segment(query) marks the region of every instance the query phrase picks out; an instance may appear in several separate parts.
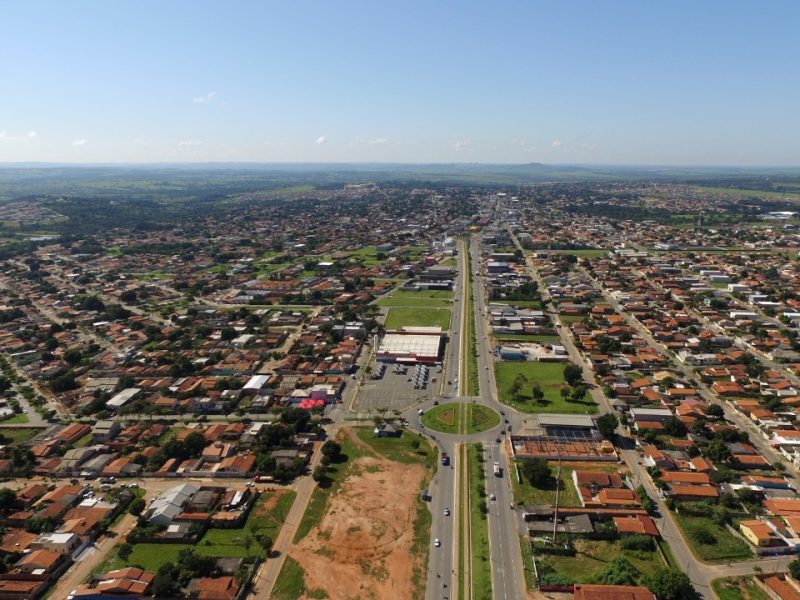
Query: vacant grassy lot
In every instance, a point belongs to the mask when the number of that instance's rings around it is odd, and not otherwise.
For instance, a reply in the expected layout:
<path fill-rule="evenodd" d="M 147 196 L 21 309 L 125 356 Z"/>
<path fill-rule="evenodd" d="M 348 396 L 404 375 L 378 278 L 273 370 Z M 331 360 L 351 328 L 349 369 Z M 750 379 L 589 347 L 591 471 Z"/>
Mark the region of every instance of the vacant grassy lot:
<path fill-rule="evenodd" d="M 323 590 L 306 590 L 305 573 L 299 563 L 292 558 L 287 556 L 274 587 L 271 597 L 272 600 L 296 600 L 300 598 L 328 598 L 327 593 Z"/>
<path fill-rule="evenodd" d="M 408 464 L 413 463 L 421 463 L 431 469 L 434 465 L 436 460 L 437 452 L 427 441 L 417 434 L 404 431 L 400 437 L 376 437 L 371 428 L 354 428 L 359 439 L 368 445 L 379 454 L 392 461 Z"/>
<path fill-rule="evenodd" d="M 516 471 L 508 474 L 512 481 L 513 495 L 515 503 L 521 502 L 526 505 L 537 504 L 554 505 L 556 498 L 556 485 L 546 488 L 538 488 L 533 486 L 523 477 L 518 482 Z M 560 481 L 559 506 L 566 507 L 579 507 L 580 503 L 576 489 L 572 480 L 573 469 L 564 467 L 561 471 Z M 557 463 L 550 463 L 551 471 L 554 478 L 557 471 Z M 523 460 L 514 461 L 521 466 Z"/>
<path fill-rule="evenodd" d="M 343 455 L 347 461 L 332 463 L 328 467 L 326 474 L 331 484 L 323 488 L 318 486 L 314 488 L 308 505 L 293 540 L 295 544 L 303 539 L 314 526 L 318 524 L 324 514 L 328 499 L 338 488 L 348 471 L 348 463 L 364 454 L 363 450 L 355 446 L 348 436 L 342 436 L 340 440 Z"/>
<path fill-rule="evenodd" d="M 368 515 L 377 536 L 399 536 L 394 541 L 408 546 L 404 558 L 413 557 L 413 565 L 406 580 L 415 591 L 413 597 L 421 597 L 424 593 L 431 520 L 429 510 L 414 491 L 427 486 L 436 463 L 438 451 L 418 435 L 405 432 L 399 437 L 377 438 L 371 428 L 364 427 L 342 432 L 338 440 L 348 461 L 333 464 L 334 469 L 328 472 L 330 484 L 315 489 L 309 506 L 302 520 L 291 556 L 282 569 L 273 598 L 357 597 L 341 590 L 357 585 L 351 577 L 334 581 L 320 578 L 332 563 L 346 569 L 362 571 L 368 563 L 370 568 L 362 572 L 366 580 L 379 588 L 386 584 L 382 570 L 391 565 L 390 571 L 397 568 L 397 545 L 377 542 L 376 549 L 360 548 L 357 541 L 363 539 L 364 523 L 359 521 Z M 364 499 L 365 507 L 375 496 L 369 490 L 378 485 L 386 488 L 385 476 L 391 477 L 392 468 L 395 474 L 393 486 L 406 486 L 405 495 L 411 492 L 410 503 L 400 508 L 400 513 L 409 519 L 405 533 L 399 530 L 393 533 L 398 520 L 398 506 L 388 506 L 389 513 L 379 516 L 385 502 L 392 504 L 386 497 L 367 508 L 351 505 Z M 351 553 L 342 554 L 341 547 L 350 543 L 355 544 Z M 425 474 L 410 481 L 404 474 Z M 358 486 L 359 492 L 354 496 L 354 486 Z"/>
<path fill-rule="evenodd" d="M 514 407 L 522 412 L 533 413 L 550 413 L 591 414 L 597 412 L 597 406 L 591 399 L 587 393 L 581 401 L 574 402 L 565 400 L 561 395 L 561 389 L 565 384 L 563 376 L 564 365 L 557 363 L 525 362 L 495 362 L 495 373 L 500 401 Z M 521 375 L 524 379 L 522 387 L 516 398 L 512 392 L 512 387 L 516 378 Z M 533 385 L 538 383 L 544 394 L 544 399 L 538 402 L 533 399 Z"/>
<path fill-rule="evenodd" d="M 577 322 L 581 322 L 587 316 L 583 315 L 559 315 L 559 319 L 564 325 L 568 326 L 573 323 Z"/>
<path fill-rule="evenodd" d="M 536 557 L 541 562 L 550 566 L 560 573 L 573 578 L 578 583 L 589 583 L 614 557 L 621 556 L 628 560 L 642 575 L 650 575 L 665 567 L 657 551 L 631 551 L 623 549 L 618 540 L 593 540 L 577 539 L 574 543 L 578 553 L 573 557 L 545 555 Z"/>
<path fill-rule="evenodd" d="M 747 544 L 723 527 L 716 524 L 710 517 L 690 515 L 685 513 L 678 513 L 674 516 L 684 532 L 684 536 L 696 556 L 705 562 L 726 562 L 732 560 L 743 560 L 752 558 L 753 554 Z M 696 537 L 701 531 L 705 531 L 716 539 L 714 544 L 705 544 L 698 541 Z"/>
<path fill-rule="evenodd" d="M 712 582 L 712 586 L 719 600 L 768 600 L 768 596 L 755 582 L 752 577 L 734 577 L 717 579 Z"/>
<path fill-rule="evenodd" d="M 404 326 L 439 326 L 445 331 L 449 329 L 450 323 L 451 312 L 449 308 L 425 308 L 403 307 L 394 307 L 389 310 L 385 323 L 385 329 L 398 329 Z"/>
<path fill-rule="evenodd" d="M 453 291 L 435 290 L 424 290 L 418 291 L 400 290 L 398 289 L 377 301 L 378 306 L 393 307 L 399 306 L 418 307 L 447 307 L 452 303 Z"/>
<path fill-rule="evenodd" d="M 5 427 L 7 428 L 0 427 L 0 434 L 4 439 L 17 444 L 26 442 L 42 431 L 42 429 L 32 428 L 15 428 Z"/>

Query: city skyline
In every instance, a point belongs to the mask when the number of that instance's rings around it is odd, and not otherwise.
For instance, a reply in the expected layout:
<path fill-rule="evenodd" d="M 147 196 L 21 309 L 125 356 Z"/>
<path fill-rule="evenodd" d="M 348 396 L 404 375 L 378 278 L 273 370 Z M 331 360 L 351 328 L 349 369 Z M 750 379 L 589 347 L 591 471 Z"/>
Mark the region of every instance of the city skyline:
<path fill-rule="evenodd" d="M 792 41 L 800 10 L 793 2 L 772 3 L 765 8 L 742 2 L 677 3 L 646 7 L 633 3 L 509 3 L 491 6 L 477 3 L 406 3 L 398 7 L 355 2 L 290 5 L 241 2 L 223 6 L 202 2 L 170 5 L 122 2 L 104 6 L 88 3 L 33 2 L 5 8 L 6 34 L 0 44 L 4 62 L 5 91 L 0 100 L 0 162 L 113 163 L 246 162 L 505 163 L 673 165 L 798 165 L 799 122 L 794 105 L 800 86 L 792 77 Z"/>

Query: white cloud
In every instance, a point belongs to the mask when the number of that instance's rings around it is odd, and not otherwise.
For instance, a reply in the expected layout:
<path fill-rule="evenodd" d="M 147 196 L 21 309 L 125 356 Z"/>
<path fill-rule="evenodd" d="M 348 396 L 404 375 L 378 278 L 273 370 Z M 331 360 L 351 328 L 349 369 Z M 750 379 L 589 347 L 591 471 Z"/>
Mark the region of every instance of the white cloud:
<path fill-rule="evenodd" d="M 561 149 L 563 145 L 562 141 L 558 139 L 554 139 L 551 143 L 551 147 L 555 149 Z"/>
<path fill-rule="evenodd" d="M 199 104 L 209 103 L 212 102 L 215 96 L 215 92 L 212 91 L 203 96 L 197 96 L 192 99 L 192 103 Z"/>
<path fill-rule="evenodd" d="M 465 150 L 470 146 L 471 142 L 468 140 L 458 140 L 451 145 L 452 149 L 458 152 Z"/>
<path fill-rule="evenodd" d="M 324 136 L 319 136 L 314 142 L 314 144 L 319 145 L 321 145 L 327 143 L 327 138 Z"/>
<path fill-rule="evenodd" d="M 198 146 L 202 144 L 204 142 L 197 140 L 180 140 L 177 145 L 180 147 L 187 147 Z"/>
<path fill-rule="evenodd" d="M 87 141 L 86 139 L 77 139 L 72 142 L 72 146 L 73 146 L 77 147 L 86 145 Z"/>
<path fill-rule="evenodd" d="M 388 140 L 385 138 L 378 138 L 371 140 L 367 143 L 370 145 L 384 145 L 388 143 Z"/>
<path fill-rule="evenodd" d="M 0 130 L 0 140 L 12 142 L 19 142 L 30 141 L 38 135 L 34 130 L 23 135 L 22 134 L 18 135 L 8 133 L 4 130 Z"/>

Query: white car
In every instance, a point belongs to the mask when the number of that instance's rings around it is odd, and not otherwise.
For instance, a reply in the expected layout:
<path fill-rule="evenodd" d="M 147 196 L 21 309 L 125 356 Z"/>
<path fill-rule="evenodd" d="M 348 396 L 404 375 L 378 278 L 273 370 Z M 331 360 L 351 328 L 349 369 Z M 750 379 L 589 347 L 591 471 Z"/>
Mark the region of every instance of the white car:
<path fill-rule="evenodd" d="M 434 546 L 436 547 L 440 547 L 441 545 L 441 543 L 438 537 L 434 541 Z"/>
<path fill-rule="evenodd" d="M 450 511 L 449 508 L 445 508 L 443 512 L 445 517 L 450 515 Z"/>
<path fill-rule="evenodd" d="M 492 501 L 496 501 L 496 497 L 493 493 L 491 496 L 490 494 L 490 500 Z"/>

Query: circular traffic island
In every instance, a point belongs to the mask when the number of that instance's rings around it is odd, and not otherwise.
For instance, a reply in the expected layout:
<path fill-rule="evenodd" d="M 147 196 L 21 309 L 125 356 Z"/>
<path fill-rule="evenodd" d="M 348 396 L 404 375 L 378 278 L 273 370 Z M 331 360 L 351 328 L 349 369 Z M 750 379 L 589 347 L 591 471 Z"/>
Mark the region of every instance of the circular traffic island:
<path fill-rule="evenodd" d="M 430 430 L 453 434 L 469 434 L 481 432 L 491 429 L 500 423 L 500 415 L 495 411 L 483 405 L 469 402 L 451 402 L 432 407 L 423 414 L 421 420 L 423 425 Z"/>

